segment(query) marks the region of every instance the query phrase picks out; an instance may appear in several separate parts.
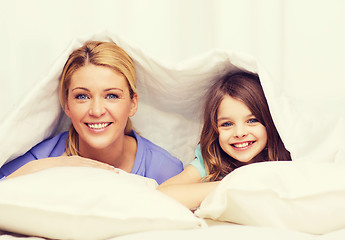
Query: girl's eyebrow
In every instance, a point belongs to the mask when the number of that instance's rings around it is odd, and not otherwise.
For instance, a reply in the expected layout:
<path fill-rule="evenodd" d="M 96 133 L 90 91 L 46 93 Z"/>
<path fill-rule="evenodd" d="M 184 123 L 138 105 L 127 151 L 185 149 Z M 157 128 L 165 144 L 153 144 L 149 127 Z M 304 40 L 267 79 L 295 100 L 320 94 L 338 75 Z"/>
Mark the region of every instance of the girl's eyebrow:
<path fill-rule="evenodd" d="M 217 121 L 227 120 L 231 120 L 231 117 L 219 117 L 221 118 L 217 118 Z M 245 116 L 245 118 L 249 118 L 254 117 L 256 116 L 253 114 L 247 114 L 249 115 Z"/>
<path fill-rule="evenodd" d="M 229 117 L 221 117 L 216 119 L 218 120 L 216 121 L 229 120 Z"/>

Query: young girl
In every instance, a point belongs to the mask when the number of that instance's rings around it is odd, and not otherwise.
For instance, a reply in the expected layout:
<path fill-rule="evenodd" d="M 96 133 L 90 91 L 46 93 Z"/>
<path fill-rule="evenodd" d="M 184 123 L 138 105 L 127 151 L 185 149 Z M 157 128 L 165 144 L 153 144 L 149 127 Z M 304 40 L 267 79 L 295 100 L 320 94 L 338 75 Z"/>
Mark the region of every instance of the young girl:
<path fill-rule="evenodd" d="M 155 179 L 159 184 L 181 172 L 183 168 L 182 162 L 163 149 L 137 134 L 133 129 L 130 119 L 137 111 L 138 101 L 136 90 L 136 75 L 133 62 L 126 52 L 114 43 L 106 42 L 87 42 L 80 48 L 74 51 L 69 57 L 63 69 L 59 87 L 59 96 L 60 102 L 66 114 L 73 121 L 69 131 L 62 133 L 35 146 L 25 154 L 4 165 L 0 170 L 0 179 L 7 176 L 12 177 L 56 166 L 88 166 L 109 169 L 119 168 L 128 172 Z"/>
<path fill-rule="evenodd" d="M 199 144 L 196 148 L 195 153 L 195 159 L 187 166 L 183 172 L 163 183 L 159 188 L 159 190 L 177 199 L 191 209 L 199 206 L 208 193 L 214 189 L 219 181 L 236 168 L 252 163 L 266 161 L 291 160 L 290 154 L 286 149 L 281 139 L 273 122 L 264 93 L 257 75 L 243 72 L 227 75 L 218 80 L 209 90 L 206 96 L 206 102 L 204 112 L 204 123 Z"/>

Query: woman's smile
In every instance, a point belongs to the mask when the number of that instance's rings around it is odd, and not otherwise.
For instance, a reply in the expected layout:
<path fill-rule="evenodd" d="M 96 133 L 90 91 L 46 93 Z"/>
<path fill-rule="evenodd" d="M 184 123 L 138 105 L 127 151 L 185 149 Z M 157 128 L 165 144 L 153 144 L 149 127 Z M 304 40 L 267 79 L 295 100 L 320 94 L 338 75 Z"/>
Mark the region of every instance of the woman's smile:
<path fill-rule="evenodd" d="M 136 110 L 137 102 L 136 95 L 131 99 L 126 78 L 120 73 L 107 67 L 93 65 L 89 64 L 80 68 L 72 74 L 65 109 L 66 114 L 71 118 L 74 127 L 78 134 L 79 140 L 79 150 L 87 151 L 113 148 L 124 141 L 124 131 L 129 117 L 133 116 Z"/>
<path fill-rule="evenodd" d="M 91 131 L 100 132 L 105 131 L 108 126 L 109 126 L 113 123 L 111 122 L 101 122 L 97 123 L 85 123 L 85 124 Z"/>

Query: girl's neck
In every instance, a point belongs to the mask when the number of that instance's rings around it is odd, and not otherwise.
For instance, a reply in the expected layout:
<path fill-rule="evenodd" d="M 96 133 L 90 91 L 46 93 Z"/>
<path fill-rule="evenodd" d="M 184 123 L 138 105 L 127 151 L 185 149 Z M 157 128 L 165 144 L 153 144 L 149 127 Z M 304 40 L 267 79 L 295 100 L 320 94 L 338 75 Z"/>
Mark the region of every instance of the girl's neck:
<path fill-rule="evenodd" d="M 89 146 L 80 144 L 79 148 L 80 156 L 88 158 L 102 162 L 113 166 L 121 169 L 127 172 L 131 172 L 135 160 L 137 147 L 136 140 L 132 137 L 125 135 L 123 139 L 115 144 L 104 149 L 94 149 Z"/>
<path fill-rule="evenodd" d="M 267 153 L 267 149 L 265 149 L 262 151 L 251 160 L 250 163 L 263 162 L 268 160 Z"/>
<path fill-rule="evenodd" d="M 232 163 L 235 168 L 242 167 L 240 166 L 248 165 L 252 163 L 263 162 L 268 160 L 267 157 L 267 150 L 264 150 L 262 151 L 254 157 L 254 158 L 247 162 L 241 162 L 235 159 L 233 159 Z"/>

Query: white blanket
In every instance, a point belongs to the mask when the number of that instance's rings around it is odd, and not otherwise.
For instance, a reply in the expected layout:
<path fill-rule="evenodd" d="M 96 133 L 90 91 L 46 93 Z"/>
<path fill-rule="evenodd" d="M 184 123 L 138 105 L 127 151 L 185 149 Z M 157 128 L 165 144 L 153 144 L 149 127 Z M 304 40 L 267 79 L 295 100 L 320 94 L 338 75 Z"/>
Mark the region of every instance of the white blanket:
<path fill-rule="evenodd" d="M 46 75 L 37 80 L 37 85 L 33 86 L 21 100 L 19 104 L 10 109 L 0 123 L 0 166 L 5 163 L 24 153 L 37 143 L 67 128 L 69 122 L 62 112 L 58 100 L 57 89 L 60 73 L 65 62 L 71 52 L 82 45 L 85 40 L 92 40 L 113 41 L 127 51 L 134 61 L 137 71 L 137 79 L 139 98 L 139 109 L 133 119 L 135 127 L 142 135 L 166 149 L 179 158 L 186 164 L 192 160 L 195 146 L 198 142 L 202 119 L 201 115 L 205 92 L 210 84 L 221 75 L 239 68 L 259 74 L 269 105 L 274 121 L 286 147 L 291 153 L 294 160 L 338 162 L 345 161 L 345 145 L 342 140 L 345 129 L 344 119 L 339 116 L 327 114 L 310 109 L 302 103 L 297 104 L 287 97 L 285 92 L 279 81 L 271 78 L 268 71 L 257 61 L 252 57 L 234 52 L 214 49 L 206 53 L 176 64 L 167 65 L 153 58 L 139 47 L 120 37 L 107 32 L 103 32 L 98 34 L 76 38 L 57 59 Z M 23 81 L 14 77 L 13 81 Z"/>

